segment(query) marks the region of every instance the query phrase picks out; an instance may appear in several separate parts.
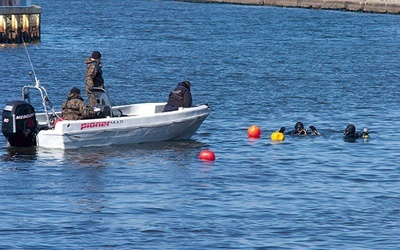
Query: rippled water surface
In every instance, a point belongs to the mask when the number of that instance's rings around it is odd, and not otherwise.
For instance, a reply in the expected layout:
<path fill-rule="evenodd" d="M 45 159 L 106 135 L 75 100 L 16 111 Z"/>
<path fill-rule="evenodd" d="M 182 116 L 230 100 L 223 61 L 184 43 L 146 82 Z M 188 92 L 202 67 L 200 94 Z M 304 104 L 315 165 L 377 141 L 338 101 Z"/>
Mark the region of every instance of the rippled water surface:
<path fill-rule="evenodd" d="M 399 95 L 400 16 L 392 15 L 218 4 L 198 4 L 173 1 L 131 0 L 102 1 L 88 0 L 53 1 L 35 0 L 35 4 L 42 6 L 42 42 L 27 47 L 37 76 L 47 90 L 57 110 L 73 85 L 84 89 L 84 60 L 94 49 L 102 52 L 106 85 L 114 104 L 166 101 L 169 92 L 180 80 L 191 80 L 194 104 L 209 103 L 213 110 L 192 140 L 65 151 L 41 149 L 7 149 L 5 137 L 0 137 L 0 188 L 0 248 L 47 249 L 383 249 L 399 249 L 400 188 Z M 1 102 L 3 106 L 9 101 L 21 98 L 21 87 L 30 82 L 28 72 L 31 68 L 23 46 L 1 46 L 0 50 Z M 283 125 L 291 129 L 297 121 L 316 126 L 324 136 L 318 137 L 287 137 L 283 143 L 272 143 L 269 134 Z M 372 132 L 369 141 L 345 142 L 341 134 L 348 123 L 354 123 L 359 131 L 365 126 Z M 208 163 L 199 161 L 198 154 L 203 149 L 212 149 L 216 155 L 216 161 Z M 247 128 L 255 123 L 263 130 L 260 140 L 247 139 Z"/>

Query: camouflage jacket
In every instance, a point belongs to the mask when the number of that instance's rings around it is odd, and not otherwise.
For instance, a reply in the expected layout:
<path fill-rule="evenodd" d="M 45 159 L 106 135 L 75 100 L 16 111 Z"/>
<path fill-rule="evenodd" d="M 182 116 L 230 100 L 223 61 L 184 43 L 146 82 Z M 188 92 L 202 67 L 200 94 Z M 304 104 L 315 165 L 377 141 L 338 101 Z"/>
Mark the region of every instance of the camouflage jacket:
<path fill-rule="evenodd" d="M 73 93 L 72 94 L 68 94 L 67 99 L 62 105 L 62 118 L 66 120 L 77 120 L 91 118 L 94 116 L 94 112 L 91 108 L 86 106 L 82 98 L 79 94 Z"/>
<path fill-rule="evenodd" d="M 86 72 L 85 76 L 86 86 L 87 89 L 93 87 L 100 87 L 104 89 L 104 80 L 102 76 L 102 72 L 101 65 L 102 67 L 101 61 L 90 58 L 89 58 L 85 60 L 86 68 Z"/>

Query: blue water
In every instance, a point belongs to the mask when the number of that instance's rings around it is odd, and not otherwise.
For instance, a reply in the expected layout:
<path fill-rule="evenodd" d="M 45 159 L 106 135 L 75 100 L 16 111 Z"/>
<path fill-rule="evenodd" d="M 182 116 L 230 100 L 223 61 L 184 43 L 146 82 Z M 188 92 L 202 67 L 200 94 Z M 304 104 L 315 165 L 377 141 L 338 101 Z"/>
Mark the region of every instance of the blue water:
<path fill-rule="evenodd" d="M 194 104 L 209 103 L 213 110 L 192 140 L 65 151 L 41 149 L 18 150 L 7 148 L 5 138 L 0 136 L 0 249 L 326 249 L 399 249 L 400 215 L 400 131 L 399 86 L 400 15 L 392 15 L 221 4 L 199 4 L 171 1 L 149 0 L 123 0 L 107 1 L 85 0 L 37 0 L 33 3 L 42 6 L 42 42 L 27 47 L 37 77 L 47 90 L 56 109 L 60 107 L 72 85 L 84 88 L 84 60 L 94 49 L 102 52 L 106 87 L 116 105 L 132 103 L 166 101 L 169 92 L 180 80 L 191 80 Z M 31 82 L 28 73 L 31 69 L 24 46 L 4 46 L 0 48 L 1 104 L 21 98 L 21 87 Z M 283 125 L 291 129 L 297 121 L 316 126 L 324 136 L 299 138 L 287 136 L 283 143 L 272 143 L 269 134 Z M 354 123 L 359 131 L 366 126 L 372 133 L 369 141 L 345 142 L 341 135 L 348 123 Z M 216 155 L 216 161 L 207 163 L 199 160 L 198 155 L 202 149 L 212 149 Z M 247 128 L 254 124 L 262 129 L 261 139 L 253 140 L 247 139 Z"/>

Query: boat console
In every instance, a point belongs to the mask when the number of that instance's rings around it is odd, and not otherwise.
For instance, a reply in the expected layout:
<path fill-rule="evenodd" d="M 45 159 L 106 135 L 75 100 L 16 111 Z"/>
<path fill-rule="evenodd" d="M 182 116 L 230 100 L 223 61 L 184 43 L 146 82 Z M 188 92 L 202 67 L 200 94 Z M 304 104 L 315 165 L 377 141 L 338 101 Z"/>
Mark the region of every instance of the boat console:
<path fill-rule="evenodd" d="M 96 98 L 96 106 L 92 108 L 94 109 L 98 108 L 100 109 L 99 113 L 99 117 L 103 118 L 108 117 L 113 117 L 112 106 L 111 100 L 106 92 L 103 88 L 93 87 L 92 90 L 92 92 Z"/>

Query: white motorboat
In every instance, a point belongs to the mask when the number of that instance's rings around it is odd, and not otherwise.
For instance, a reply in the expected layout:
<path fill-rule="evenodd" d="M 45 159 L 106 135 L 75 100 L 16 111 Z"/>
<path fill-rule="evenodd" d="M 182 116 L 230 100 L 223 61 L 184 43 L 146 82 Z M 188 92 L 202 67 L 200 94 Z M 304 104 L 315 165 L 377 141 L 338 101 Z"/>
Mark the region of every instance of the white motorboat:
<path fill-rule="evenodd" d="M 181 108 L 176 111 L 162 112 L 166 103 L 146 103 L 117 106 L 112 106 L 110 99 L 105 90 L 101 89 L 92 90 L 97 99 L 96 107 L 101 109 L 101 118 L 78 120 L 62 120 L 60 112 L 55 112 L 45 89 L 36 81 L 36 85 L 29 85 L 22 88 L 22 100 L 8 103 L 3 110 L 2 131 L 8 142 L 9 146 L 20 147 L 38 146 L 48 148 L 70 149 L 95 146 L 103 146 L 149 142 L 188 139 L 194 135 L 200 126 L 210 113 L 210 109 L 207 104 L 186 108 Z M 30 101 L 30 93 L 32 89 L 39 90 L 44 108 L 44 113 L 36 113 L 34 108 Z"/>

